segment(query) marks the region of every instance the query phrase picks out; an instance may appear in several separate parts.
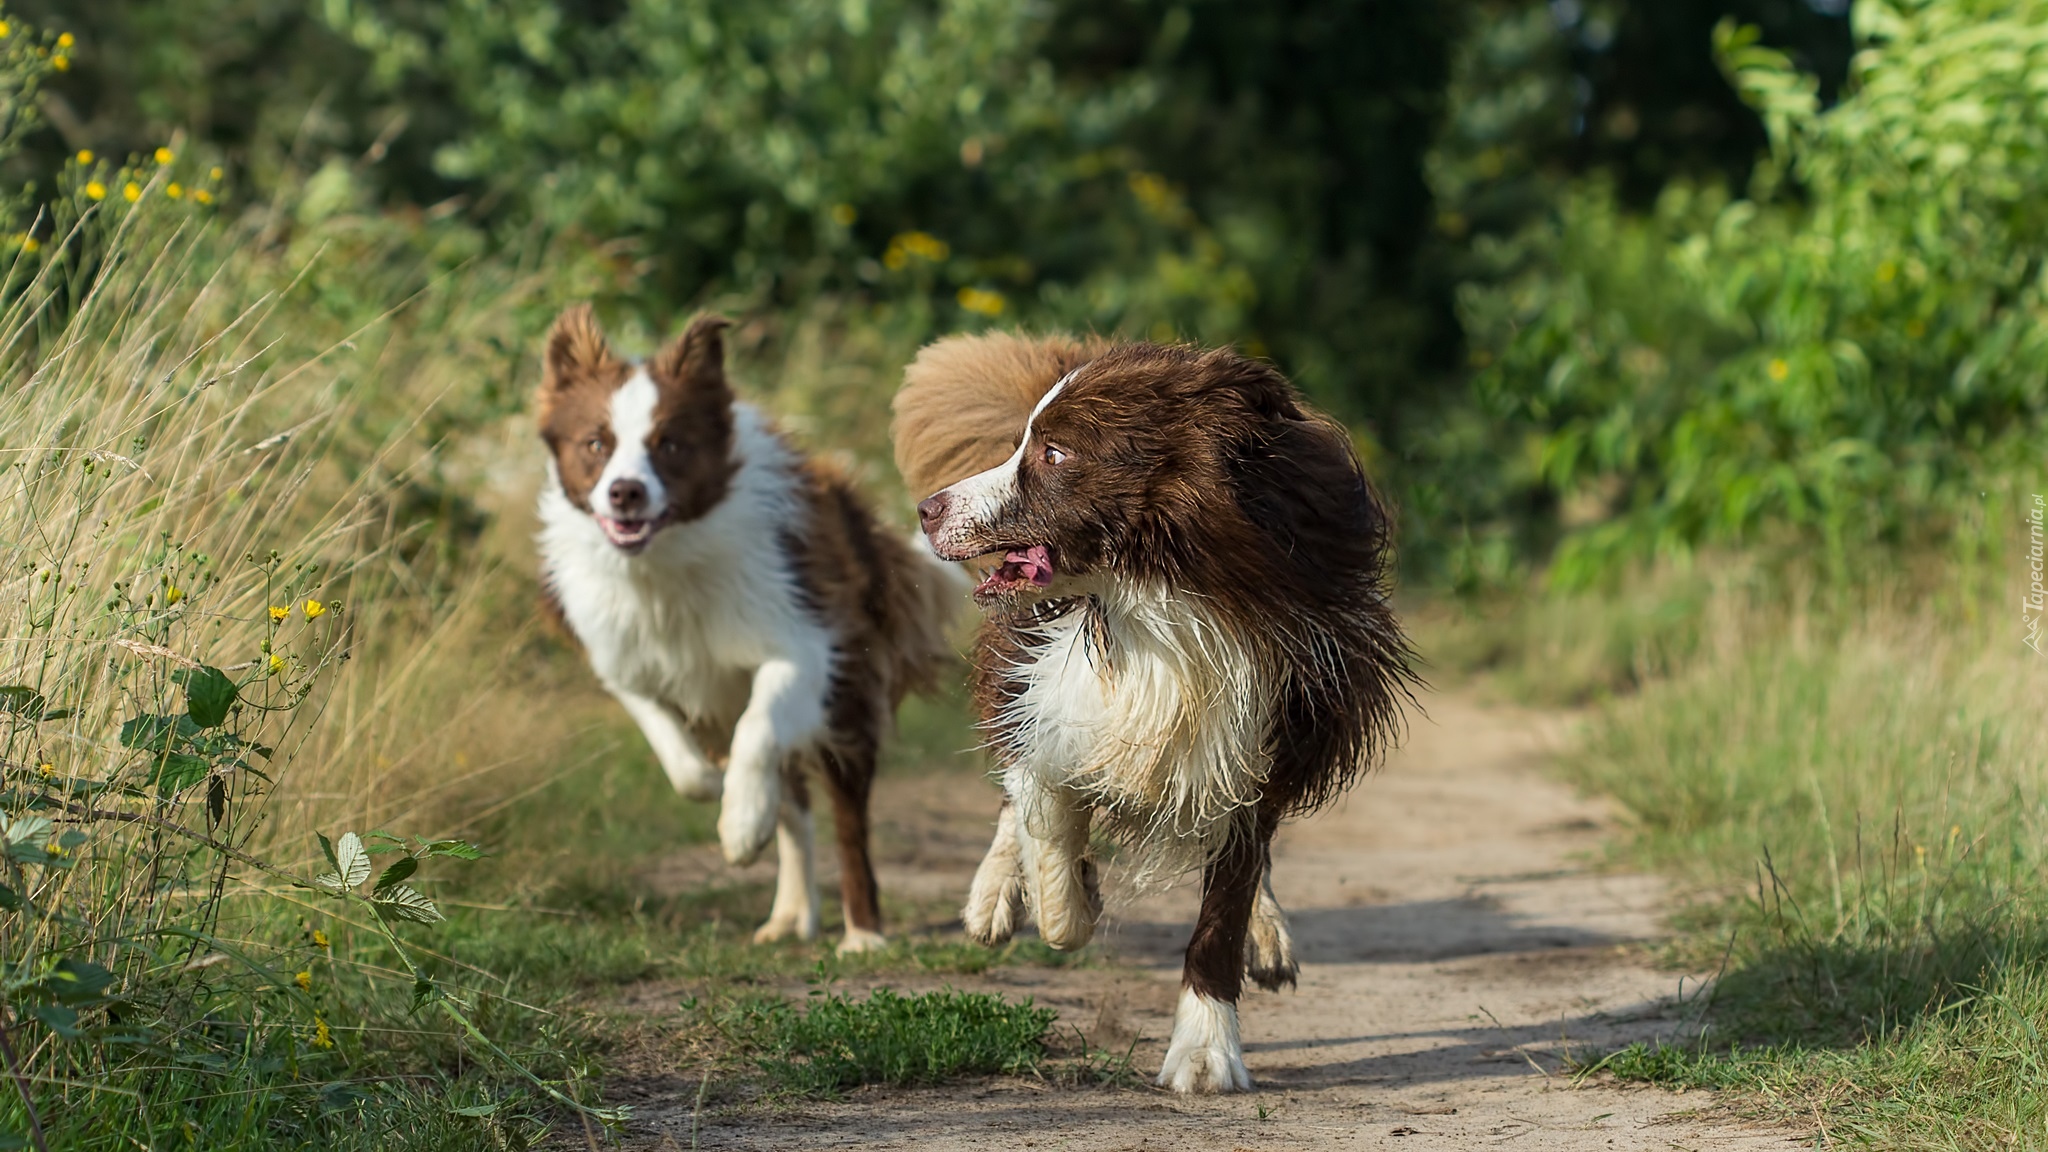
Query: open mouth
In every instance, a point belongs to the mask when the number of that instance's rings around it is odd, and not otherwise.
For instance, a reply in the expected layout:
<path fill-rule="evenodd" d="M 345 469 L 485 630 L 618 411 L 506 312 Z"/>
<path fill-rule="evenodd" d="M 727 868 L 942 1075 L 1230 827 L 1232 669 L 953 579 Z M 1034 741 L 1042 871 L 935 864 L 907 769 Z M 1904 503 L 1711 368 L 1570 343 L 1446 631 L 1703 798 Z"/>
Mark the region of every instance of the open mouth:
<path fill-rule="evenodd" d="M 661 517 L 638 519 L 619 519 L 603 516 L 596 516 L 597 521 L 608 540 L 622 551 L 632 554 L 643 550 L 662 523 Z"/>
<path fill-rule="evenodd" d="M 1057 569 L 1051 552 L 1045 545 L 1034 545 L 1024 549 L 1005 552 L 1001 562 L 972 590 L 976 599 L 987 599 L 1049 586 Z"/>

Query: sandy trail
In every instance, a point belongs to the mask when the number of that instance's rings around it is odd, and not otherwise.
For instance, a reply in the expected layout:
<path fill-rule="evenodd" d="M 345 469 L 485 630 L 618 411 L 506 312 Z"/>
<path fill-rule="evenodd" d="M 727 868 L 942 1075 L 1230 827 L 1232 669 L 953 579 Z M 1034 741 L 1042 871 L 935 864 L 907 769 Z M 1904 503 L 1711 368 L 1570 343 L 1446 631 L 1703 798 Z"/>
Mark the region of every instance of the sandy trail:
<path fill-rule="evenodd" d="M 1274 885 L 1291 918 L 1302 968 L 1298 991 L 1249 991 L 1241 1005 L 1248 1064 L 1259 1087 L 1252 1095 L 1183 1099 L 1149 1089 L 1069 1088 L 1010 1079 L 928 1090 L 875 1090 L 773 1113 L 716 1111 L 698 1120 L 703 1148 L 1013 1148 L 1261 1150 L 1287 1148 L 1469 1148 L 1503 1144 L 1545 1149 L 1800 1148 L 1797 1133 L 1735 1121 L 1711 1097 L 1599 1085 L 1575 1088 L 1556 1072 L 1565 1046 L 1609 1047 L 1676 1031 L 1677 975 L 1650 967 L 1642 942 L 1655 934 L 1663 887 L 1655 878 L 1598 872 L 1585 864 L 1608 826 L 1608 811 L 1543 775 L 1541 764 L 1565 746 L 1560 719 L 1452 695 L 1432 697 L 1403 749 L 1337 806 L 1280 832 Z M 944 984 L 1033 996 L 1101 1046 L 1121 1050 L 1136 1037 L 1135 1064 L 1149 1079 L 1162 1057 L 1196 895 L 1186 886 L 1113 909 L 1095 946 L 1106 962 L 1080 968 L 1005 967 L 982 976 L 889 981 L 907 990 Z M 980 779 L 945 775 L 887 779 L 876 797 L 883 888 L 898 897 L 958 899 L 985 844 L 995 793 Z M 690 1146 L 694 1082 L 661 1076 L 614 1085 L 639 1113 L 626 1136 L 628 1147 Z M 688 884 L 718 871 L 714 860 L 698 852 L 667 862 L 664 881 Z"/>

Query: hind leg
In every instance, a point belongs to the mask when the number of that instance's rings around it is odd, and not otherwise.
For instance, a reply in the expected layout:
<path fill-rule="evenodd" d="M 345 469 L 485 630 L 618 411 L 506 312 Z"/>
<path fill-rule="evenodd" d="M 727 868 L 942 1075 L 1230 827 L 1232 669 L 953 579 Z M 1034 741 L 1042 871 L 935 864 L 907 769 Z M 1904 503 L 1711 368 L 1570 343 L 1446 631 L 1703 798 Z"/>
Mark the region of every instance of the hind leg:
<path fill-rule="evenodd" d="M 871 742 L 863 740 L 823 756 L 823 781 L 831 798 L 840 860 L 845 935 L 838 949 L 843 954 L 885 947 L 879 907 L 879 892 L 869 852 L 869 805 L 877 751 Z"/>
<path fill-rule="evenodd" d="M 1245 972 L 1259 987 L 1276 992 L 1283 985 L 1296 986 L 1299 967 L 1294 955 L 1291 936 L 1285 914 L 1273 893 L 1271 881 L 1271 864 L 1269 859 L 1264 870 L 1251 915 L 1245 949 Z"/>
<path fill-rule="evenodd" d="M 808 790 L 799 770 L 785 767 L 782 799 L 778 815 L 776 832 L 778 867 L 775 897 L 768 920 L 753 934 L 755 943 L 765 943 L 793 936 L 802 940 L 814 940 L 820 933 L 819 895 L 816 884 L 814 830 Z"/>

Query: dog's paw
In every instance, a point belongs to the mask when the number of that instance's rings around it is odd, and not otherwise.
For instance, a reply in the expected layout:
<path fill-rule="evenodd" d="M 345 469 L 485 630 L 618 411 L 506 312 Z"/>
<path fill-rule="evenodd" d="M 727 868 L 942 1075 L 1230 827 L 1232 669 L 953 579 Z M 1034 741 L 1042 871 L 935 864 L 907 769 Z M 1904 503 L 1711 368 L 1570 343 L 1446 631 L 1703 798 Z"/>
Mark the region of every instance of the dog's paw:
<path fill-rule="evenodd" d="M 1297 985 L 1299 966 L 1293 952 L 1291 934 L 1284 918 L 1276 905 L 1268 905 L 1262 901 L 1255 909 L 1249 925 L 1246 939 L 1245 972 L 1259 987 L 1269 991 L 1277 991 L 1283 986 L 1292 987 Z"/>
<path fill-rule="evenodd" d="M 1244 1092 L 1252 1090 L 1253 1083 L 1243 1061 L 1235 1005 L 1184 988 L 1176 1014 L 1172 1038 L 1157 1081 L 1158 1085 L 1180 1094 Z"/>
<path fill-rule="evenodd" d="M 771 915 L 770 919 L 754 932 L 752 939 L 757 944 L 764 944 L 791 938 L 808 941 L 818 938 L 821 929 L 818 917 L 814 912 L 807 915 Z"/>
<path fill-rule="evenodd" d="M 684 799 L 703 802 L 719 801 L 723 792 L 723 778 L 721 773 L 708 767 L 701 774 L 671 774 L 671 780 L 675 790 Z"/>
<path fill-rule="evenodd" d="M 755 861 L 775 835 L 780 798 L 778 782 L 773 772 L 734 773 L 727 781 L 718 824 L 721 847 L 728 864 L 742 866 Z"/>
<path fill-rule="evenodd" d="M 1095 863 L 1084 856 L 1076 861 L 1064 878 L 1055 873 L 1046 879 L 1045 887 L 1034 910 L 1041 936 L 1050 947 L 1062 951 L 1075 951 L 1085 946 L 1091 939 L 1103 907 Z"/>
<path fill-rule="evenodd" d="M 887 938 L 878 932 L 849 926 L 846 930 L 844 938 L 837 947 L 837 955 L 848 955 L 882 950 L 887 947 Z"/>
<path fill-rule="evenodd" d="M 1011 939 L 1022 918 L 1023 900 L 1021 877 L 1013 873 L 1002 880 L 984 883 L 983 877 L 978 874 L 961 913 L 962 922 L 967 936 L 977 943 L 991 947 L 1002 944 Z"/>

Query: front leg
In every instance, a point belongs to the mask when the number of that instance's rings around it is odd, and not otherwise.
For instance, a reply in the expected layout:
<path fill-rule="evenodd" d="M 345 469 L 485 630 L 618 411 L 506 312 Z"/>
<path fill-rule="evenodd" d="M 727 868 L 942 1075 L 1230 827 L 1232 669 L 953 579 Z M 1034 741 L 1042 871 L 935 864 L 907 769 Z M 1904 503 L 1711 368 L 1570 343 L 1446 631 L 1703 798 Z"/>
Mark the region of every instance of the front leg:
<path fill-rule="evenodd" d="M 1202 904 L 1184 963 L 1183 990 L 1177 1009 L 1172 1036 L 1157 1083 L 1178 1093 L 1250 1091 L 1253 1084 L 1243 1061 L 1236 1005 L 1240 993 L 1245 960 L 1247 931 L 1268 857 L 1268 847 L 1276 820 L 1262 808 L 1237 822 L 1224 848 L 1205 868 Z"/>
<path fill-rule="evenodd" d="M 1005 794 L 999 811 L 995 839 L 974 877 L 961 917 L 967 935 L 977 943 L 992 947 L 1009 941 L 1022 918 L 1024 894 L 1015 806 Z"/>
<path fill-rule="evenodd" d="M 773 659 L 762 664 L 754 674 L 749 702 L 735 726 L 718 829 L 724 856 L 733 865 L 752 863 L 775 834 L 781 797 L 780 770 L 789 752 L 813 740 L 824 723 L 825 669 L 809 668 L 792 659 Z"/>
<path fill-rule="evenodd" d="M 703 753 L 680 715 L 658 700 L 616 688 L 609 689 L 638 725 L 676 791 L 687 799 L 708 801 L 719 798 L 722 781 L 718 770 Z"/>
<path fill-rule="evenodd" d="M 1088 855 L 1088 832 L 1092 812 L 1065 789 L 1044 787 L 1026 773 L 1012 772 L 1008 790 L 1013 799 L 1019 865 L 1024 876 L 1026 892 L 1042 938 L 1052 949 L 1076 951 L 1090 940 L 1102 907 L 1094 864 Z"/>

